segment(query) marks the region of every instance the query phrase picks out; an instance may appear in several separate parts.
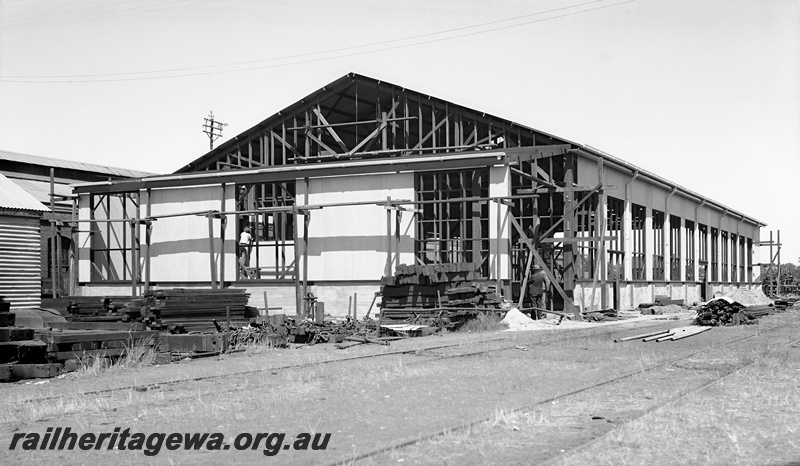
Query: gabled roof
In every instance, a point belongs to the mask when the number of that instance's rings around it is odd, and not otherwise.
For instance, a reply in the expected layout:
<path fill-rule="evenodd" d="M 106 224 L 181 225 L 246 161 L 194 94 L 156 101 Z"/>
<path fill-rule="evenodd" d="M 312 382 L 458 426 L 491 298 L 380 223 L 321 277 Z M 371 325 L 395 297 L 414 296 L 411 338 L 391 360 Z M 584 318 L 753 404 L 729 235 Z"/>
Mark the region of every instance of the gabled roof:
<path fill-rule="evenodd" d="M 42 212 L 50 212 L 50 210 L 19 186 L 0 173 L 0 208 L 12 210 Z"/>
<path fill-rule="evenodd" d="M 115 182 L 103 186 L 103 190 L 139 189 L 143 187 L 172 186 L 223 180 L 242 182 L 271 177 L 279 178 L 301 173 L 353 173 L 362 169 L 377 170 L 382 160 L 388 165 L 422 163 L 425 158 L 455 159 L 481 156 L 481 152 L 512 152 L 518 148 L 567 145 L 583 157 L 597 159 L 642 178 L 760 225 L 765 224 L 654 174 L 590 146 L 574 142 L 524 125 L 387 82 L 350 72 L 274 114 L 178 170 L 173 174 L 144 180 Z M 76 186 L 77 191 L 99 189 L 99 182 Z M 367 164 L 357 159 L 380 158 L 376 163 Z"/>
<path fill-rule="evenodd" d="M 51 167 L 93 173 L 107 175 L 115 177 L 134 178 L 141 178 L 156 175 L 152 173 L 93 164 L 45 157 L 2 150 L 0 150 L 0 161 L 6 161 L 47 167 Z"/>
<path fill-rule="evenodd" d="M 473 127 L 494 128 L 495 136 L 505 135 L 507 140 L 511 131 L 516 144 L 491 145 L 497 141 L 482 135 L 483 142 L 477 137 L 464 150 L 535 145 L 562 144 L 568 141 L 518 123 L 381 80 L 354 73 L 348 73 L 281 110 L 179 169 L 174 173 L 184 173 L 202 170 L 215 170 L 209 166 L 237 152 L 247 158 L 248 142 L 258 141 L 273 129 L 275 133 L 271 143 L 291 146 L 292 141 L 280 141 L 281 137 L 290 139 L 289 132 L 299 129 L 319 130 L 315 142 L 306 143 L 306 147 L 316 148 L 316 140 L 323 140 L 336 151 L 345 144 L 338 145 L 315 121 L 322 117 L 314 111 L 321 110 L 328 122 L 345 140 L 346 146 L 354 150 L 356 158 L 372 157 L 375 151 L 369 152 L 370 145 L 362 146 L 357 145 L 374 128 L 355 130 L 352 122 L 371 123 L 377 125 L 375 119 L 392 115 L 393 102 L 412 107 L 413 114 L 419 106 L 420 118 L 413 116 L 397 120 L 413 120 L 410 128 L 412 145 L 419 142 L 422 150 L 433 149 L 432 139 L 425 139 L 425 134 L 445 130 L 440 127 L 443 120 L 450 118 L 451 125 L 458 113 L 463 131 L 471 132 Z M 310 160 L 302 160 L 312 154 L 304 153 L 302 140 L 291 151 L 295 163 L 305 163 Z M 331 157 L 313 157 L 313 162 L 334 161 Z M 437 125 L 427 119 L 433 113 L 437 114 Z M 444 149 L 444 137 L 440 135 L 440 149 Z M 306 121 L 300 119 L 307 113 L 312 119 Z M 398 129 L 403 125 L 402 121 L 393 122 Z M 387 157 L 401 154 L 387 154 L 380 155 Z M 406 152 L 416 153 L 413 149 Z"/>

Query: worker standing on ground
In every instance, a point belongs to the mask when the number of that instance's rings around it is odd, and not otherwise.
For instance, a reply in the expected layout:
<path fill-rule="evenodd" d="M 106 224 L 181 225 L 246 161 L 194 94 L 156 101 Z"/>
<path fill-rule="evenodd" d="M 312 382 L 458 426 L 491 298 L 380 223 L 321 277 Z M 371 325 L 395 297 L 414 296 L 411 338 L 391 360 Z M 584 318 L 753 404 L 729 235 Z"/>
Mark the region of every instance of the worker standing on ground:
<path fill-rule="evenodd" d="M 250 257 L 250 249 L 253 239 L 250 227 L 246 226 L 240 235 L 239 242 L 240 251 L 239 255 L 240 259 L 240 274 L 242 278 L 247 277 L 247 267 L 249 267 Z"/>
<path fill-rule="evenodd" d="M 532 318 L 541 319 L 544 315 L 545 311 L 539 310 L 545 308 L 545 294 L 550 285 L 549 280 L 543 270 L 539 265 L 533 265 L 528 284 L 528 295 L 533 307 L 540 308 L 532 310 L 531 315 Z"/>

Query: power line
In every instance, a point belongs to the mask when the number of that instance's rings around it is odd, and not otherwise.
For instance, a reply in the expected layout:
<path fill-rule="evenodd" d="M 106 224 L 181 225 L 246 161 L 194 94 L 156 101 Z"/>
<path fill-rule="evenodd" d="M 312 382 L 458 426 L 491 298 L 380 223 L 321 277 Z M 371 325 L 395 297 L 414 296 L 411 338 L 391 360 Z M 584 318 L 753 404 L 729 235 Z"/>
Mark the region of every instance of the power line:
<path fill-rule="evenodd" d="M 33 29 L 65 23 L 77 22 L 109 16 L 142 12 L 154 12 L 169 9 L 173 5 L 187 2 L 192 0 L 157 0 L 131 5 L 126 3 L 122 7 L 106 2 L 100 4 L 98 8 L 87 5 L 85 8 L 70 8 L 61 13 L 54 11 L 52 6 L 46 6 L 44 2 L 38 4 L 28 5 L 3 6 L 0 11 L 20 15 L 33 14 L 33 18 L 4 18 L 3 27 L 6 30 L 26 28 Z M 30 11 L 12 11 L 22 6 L 34 6 Z M 191 7 L 195 6 L 197 0 L 193 0 Z M 44 6 L 39 11 L 35 11 L 38 6 Z"/>
<path fill-rule="evenodd" d="M 41 78 L 75 78 L 98 77 L 125 76 L 146 74 L 191 71 L 203 69 L 245 65 L 298 58 L 370 47 L 400 42 L 455 32 L 502 23 L 564 10 L 602 2 L 606 0 L 593 0 L 588 2 L 513 17 L 489 22 L 440 31 L 365 44 L 284 56 L 265 59 L 236 62 L 224 64 L 199 66 L 134 72 L 72 75 L 25 76 L 21 75 L 9 76 L 0 76 L 4 78 L 28 78 L 32 79 Z"/>
<path fill-rule="evenodd" d="M 259 63 L 297 58 L 382 45 L 438 35 L 517 20 L 523 18 L 540 15 L 600 2 L 605 0 L 595 0 L 590 2 L 548 10 L 521 16 L 453 29 L 367 44 L 261 60 L 219 65 L 209 65 L 198 67 L 180 68 L 164 70 L 109 74 L 46 76 L 0 76 L 0 82 L 33 83 L 108 82 L 114 82 L 161 79 L 235 73 L 245 71 L 273 68 L 332 60 L 411 47 L 493 32 L 562 18 L 618 6 L 637 1 L 631 0 L 581 10 L 549 17 L 489 29 L 411 43 L 358 52 L 277 64 L 248 67 L 235 69 L 177 74 L 162 76 L 139 76 L 143 74 L 188 71 L 219 67 Z M 81 78 L 99 78 L 97 79 L 79 79 Z M 116 79 L 112 76 L 121 76 Z"/>

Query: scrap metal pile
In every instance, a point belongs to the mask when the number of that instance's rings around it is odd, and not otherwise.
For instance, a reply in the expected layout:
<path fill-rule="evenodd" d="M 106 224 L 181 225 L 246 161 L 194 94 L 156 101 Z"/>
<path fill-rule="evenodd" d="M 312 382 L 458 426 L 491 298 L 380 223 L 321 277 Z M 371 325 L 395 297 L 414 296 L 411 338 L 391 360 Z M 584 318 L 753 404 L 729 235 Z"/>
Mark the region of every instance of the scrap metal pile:
<path fill-rule="evenodd" d="M 382 297 L 380 321 L 401 321 L 416 324 L 453 328 L 479 313 L 499 311 L 503 299 L 496 291 L 495 286 L 479 282 L 480 276 L 474 263 L 450 263 L 423 266 L 401 264 L 397 266 L 394 276 L 382 278 L 381 293 Z"/>
<path fill-rule="evenodd" d="M 769 305 L 761 305 L 745 306 L 727 297 L 720 297 L 712 300 L 702 306 L 698 311 L 694 323 L 703 326 L 736 325 L 745 325 L 757 323 L 758 319 L 775 311 L 773 307 Z"/>

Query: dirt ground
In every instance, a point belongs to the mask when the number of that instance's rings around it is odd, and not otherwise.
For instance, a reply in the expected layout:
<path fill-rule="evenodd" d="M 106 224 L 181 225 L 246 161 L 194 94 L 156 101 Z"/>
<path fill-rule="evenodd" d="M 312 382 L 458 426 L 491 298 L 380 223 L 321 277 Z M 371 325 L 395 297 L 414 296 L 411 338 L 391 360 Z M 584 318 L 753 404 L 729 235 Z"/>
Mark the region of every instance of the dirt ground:
<path fill-rule="evenodd" d="M 535 331 L 451 334 L 398 341 L 388 346 L 363 345 L 340 351 L 326 345 L 285 349 L 260 349 L 185 363 L 110 372 L 95 376 L 79 374 L 27 384 L 23 382 L 0 386 L 0 464 L 17 464 L 50 461 L 66 464 L 248 464 L 268 461 L 273 464 L 333 464 L 364 456 L 355 464 L 537 464 L 548 460 L 559 464 L 685 464 L 689 463 L 746 464 L 780 464 L 799 459 L 800 364 L 798 350 L 781 346 L 799 337 L 800 311 L 765 317 L 759 325 L 719 328 L 677 342 L 613 342 L 617 338 L 687 325 L 690 321 L 642 320 L 597 324 L 568 324 Z M 190 451 L 161 449 L 157 455 L 147 456 L 142 452 L 100 449 L 87 451 L 8 450 L 16 433 L 45 433 L 48 427 L 69 427 L 76 432 L 111 433 L 115 427 L 141 433 L 221 433 L 228 449 Z M 237 450 L 236 439 L 242 433 L 286 433 L 284 447 L 274 452 L 263 442 L 257 449 Z M 326 450 L 300 451 L 285 446 L 300 433 L 330 434 Z M 725 381 L 696 392 L 691 391 L 727 374 Z M 755 422 L 759 442 L 747 437 Z M 109 388 L 125 388 L 117 391 L 81 394 Z M 406 441 L 411 445 L 379 452 Z M 186 384 L 180 379 L 206 377 Z M 353 359 L 366 354 L 380 357 Z"/>

